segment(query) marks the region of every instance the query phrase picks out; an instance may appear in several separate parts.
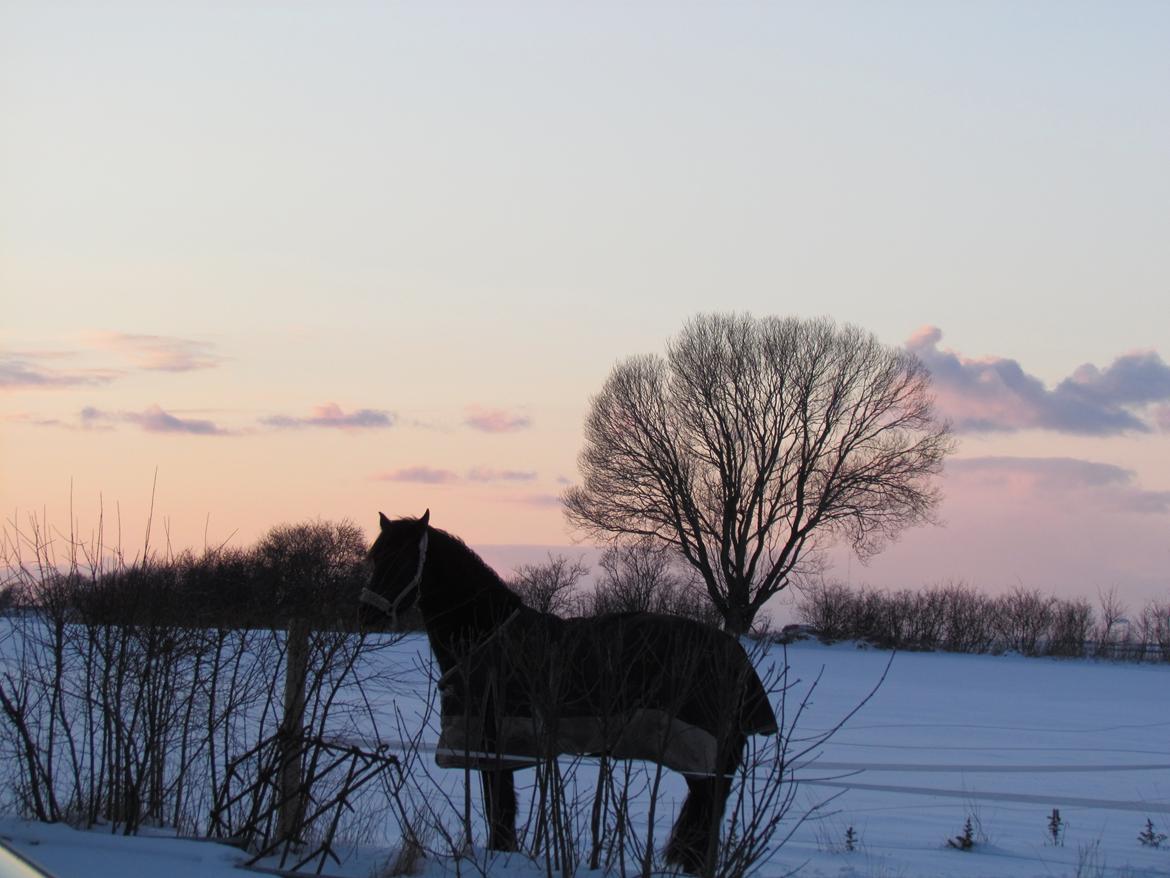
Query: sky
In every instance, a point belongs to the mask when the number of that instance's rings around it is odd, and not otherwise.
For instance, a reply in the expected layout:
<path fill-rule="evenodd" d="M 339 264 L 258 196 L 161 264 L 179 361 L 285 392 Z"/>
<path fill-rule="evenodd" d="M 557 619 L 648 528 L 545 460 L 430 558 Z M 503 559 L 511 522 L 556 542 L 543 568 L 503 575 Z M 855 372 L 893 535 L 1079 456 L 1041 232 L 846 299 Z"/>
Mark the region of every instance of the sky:
<path fill-rule="evenodd" d="M 1018 586 L 1089 595 L 1111 586 L 1142 596 L 1170 590 L 1170 61 L 1170 6 L 1160 2 L 585 4 L 533 3 L 0 3 L 0 507 L 10 533 L 35 515 L 57 532 L 91 539 L 99 522 L 133 555 L 151 524 L 155 546 L 246 545 L 281 521 L 351 518 L 373 535 L 377 514 L 421 514 L 504 563 L 576 545 L 557 498 L 574 481 L 588 401 L 623 356 L 660 351 L 691 315 L 713 310 L 835 318 L 920 354 L 961 443 L 942 477 L 941 526 L 915 529 L 865 567 L 839 551 L 834 575 L 885 587 L 963 579 L 991 591 Z"/>

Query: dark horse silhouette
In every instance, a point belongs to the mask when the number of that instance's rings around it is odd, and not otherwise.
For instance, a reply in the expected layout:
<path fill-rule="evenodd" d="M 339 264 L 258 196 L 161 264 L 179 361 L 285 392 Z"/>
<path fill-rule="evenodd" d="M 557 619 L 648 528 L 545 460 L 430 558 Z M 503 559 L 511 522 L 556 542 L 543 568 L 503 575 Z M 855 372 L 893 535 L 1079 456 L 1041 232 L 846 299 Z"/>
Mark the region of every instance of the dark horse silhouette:
<path fill-rule="evenodd" d="M 776 718 L 763 686 L 739 641 L 715 628 L 681 617 L 639 612 L 567 620 L 526 607 L 493 570 L 458 538 L 429 525 L 429 510 L 420 518 L 380 519 L 380 533 L 368 554 L 373 566 L 371 582 L 361 595 L 364 626 L 393 621 L 399 612 L 417 605 L 440 669 L 441 729 L 435 757 L 439 766 L 480 770 L 492 849 L 516 850 L 514 771 L 562 754 L 605 755 L 618 759 L 646 759 L 684 773 L 689 790 L 666 848 L 667 861 L 694 873 L 712 860 L 732 776 L 740 764 L 747 735 L 777 733 Z"/>

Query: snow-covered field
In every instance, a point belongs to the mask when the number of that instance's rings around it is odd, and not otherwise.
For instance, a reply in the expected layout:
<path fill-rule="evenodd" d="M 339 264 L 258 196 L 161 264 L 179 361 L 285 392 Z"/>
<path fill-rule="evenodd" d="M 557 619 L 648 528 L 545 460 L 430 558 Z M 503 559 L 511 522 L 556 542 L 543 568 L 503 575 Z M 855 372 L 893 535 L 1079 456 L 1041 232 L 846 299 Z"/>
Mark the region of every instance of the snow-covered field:
<path fill-rule="evenodd" d="M 885 681 L 871 700 L 810 760 L 797 766 L 798 789 L 793 818 L 835 794 L 840 794 L 825 810 L 801 825 L 760 874 L 768 877 L 798 872 L 819 878 L 949 876 L 1001 876 L 1005 878 L 1072 876 L 1170 876 L 1170 841 L 1157 849 L 1139 844 L 1138 836 L 1149 818 L 1157 830 L 1170 832 L 1170 666 L 905 652 L 896 656 Z M 63 877 L 164 875 L 168 877 L 239 875 L 240 851 L 215 844 L 153 837 L 124 838 L 2 818 L 0 837 Z M 786 650 L 792 675 L 802 681 L 789 696 L 790 707 L 818 674 L 822 677 L 795 735 L 813 735 L 831 727 L 852 709 L 879 680 L 890 654 L 843 644 L 830 647 L 803 641 Z M 388 825 L 385 845 L 355 849 L 341 866 L 327 865 L 325 873 L 366 878 L 392 853 L 394 827 Z M 489 861 L 493 874 L 544 873 L 515 855 Z M 427 645 L 421 637 L 409 637 L 396 646 L 392 658 L 406 668 Z M 948 848 L 945 840 L 960 834 L 970 817 L 976 845 L 966 852 Z M 1061 845 L 1053 845 L 1047 822 L 1056 807 L 1064 826 Z M 679 803 L 682 785 L 666 784 L 662 802 L 668 813 Z M 426 866 L 434 875 L 451 869 L 450 865 L 435 861 Z M 459 784 L 460 772 L 432 772 Z M 766 660 L 782 662 L 784 653 L 776 646 Z M 853 850 L 845 849 L 850 826 L 854 834 Z"/>

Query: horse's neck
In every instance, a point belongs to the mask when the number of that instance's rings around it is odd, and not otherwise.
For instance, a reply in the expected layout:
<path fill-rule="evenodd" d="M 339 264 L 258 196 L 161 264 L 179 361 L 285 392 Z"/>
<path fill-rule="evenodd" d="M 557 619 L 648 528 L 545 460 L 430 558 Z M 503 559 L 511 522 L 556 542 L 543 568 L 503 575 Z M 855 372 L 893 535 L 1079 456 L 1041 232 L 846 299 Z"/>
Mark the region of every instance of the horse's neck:
<path fill-rule="evenodd" d="M 436 558 L 428 565 L 420 595 L 419 606 L 431 646 L 444 672 L 466 651 L 493 634 L 519 604 L 516 599 L 490 571 L 453 565 L 449 560 Z"/>

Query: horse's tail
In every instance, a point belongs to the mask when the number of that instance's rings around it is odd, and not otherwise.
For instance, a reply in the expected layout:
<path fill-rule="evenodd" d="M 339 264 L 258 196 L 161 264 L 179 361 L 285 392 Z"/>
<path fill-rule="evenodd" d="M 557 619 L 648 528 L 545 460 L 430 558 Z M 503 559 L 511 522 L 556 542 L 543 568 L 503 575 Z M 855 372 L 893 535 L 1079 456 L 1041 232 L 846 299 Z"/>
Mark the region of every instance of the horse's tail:
<path fill-rule="evenodd" d="M 745 679 L 741 716 L 741 728 L 745 734 L 759 734 L 768 735 L 777 733 L 779 729 L 775 713 L 765 688 L 757 673 L 749 665 L 747 672 L 749 676 Z"/>
<path fill-rule="evenodd" d="M 738 640 L 732 639 L 735 660 L 730 665 L 734 669 L 735 685 L 738 690 L 739 702 L 739 730 L 745 735 L 761 734 L 768 735 L 777 733 L 779 729 L 775 713 L 768 692 L 755 669 L 747 652 Z"/>

